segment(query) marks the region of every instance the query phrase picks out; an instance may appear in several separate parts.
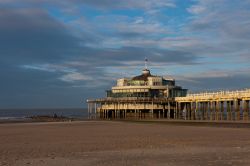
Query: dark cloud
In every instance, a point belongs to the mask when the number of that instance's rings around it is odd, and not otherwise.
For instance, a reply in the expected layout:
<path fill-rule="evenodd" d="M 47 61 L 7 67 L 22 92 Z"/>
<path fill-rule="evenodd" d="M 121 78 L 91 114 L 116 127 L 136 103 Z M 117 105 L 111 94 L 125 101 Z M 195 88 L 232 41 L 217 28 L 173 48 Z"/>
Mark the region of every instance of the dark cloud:
<path fill-rule="evenodd" d="M 80 40 L 72 36 L 64 25 L 60 23 L 51 17 L 45 12 L 39 9 L 1 9 L 0 12 L 0 53 L 4 61 L 19 63 L 30 63 L 40 61 L 53 61 L 65 58 L 70 56 L 74 51 L 78 47 Z"/>
<path fill-rule="evenodd" d="M 37 63 L 42 63 L 59 62 L 69 58 L 75 51 L 78 47 L 80 40 L 77 38 L 72 36 L 64 25 L 55 20 L 44 11 L 39 9 L 20 9 L 6 8 L 0 10 L 0 53 L 1 61 L 0 70 L 1 84 L 0 89 L 1 93 L 0 102 L 0 107 L 45 107 L 66 106 L 62 104 L 66 102 L 66 94 L 72 94 L 72 91 L 67 87 L 72 87 L 70 85 L 58 80 L 62 73 L 48 72 L 43 72 L 35 70 L 26 70 L 21 68 L 21 65 Z M 68 104 L 80 106 L 80 102 L 72 102 Z M 80 97 L 79 92 L 74 95 L 79 97 Z M 74 99 L 76 98 L 72 95 Z"/>

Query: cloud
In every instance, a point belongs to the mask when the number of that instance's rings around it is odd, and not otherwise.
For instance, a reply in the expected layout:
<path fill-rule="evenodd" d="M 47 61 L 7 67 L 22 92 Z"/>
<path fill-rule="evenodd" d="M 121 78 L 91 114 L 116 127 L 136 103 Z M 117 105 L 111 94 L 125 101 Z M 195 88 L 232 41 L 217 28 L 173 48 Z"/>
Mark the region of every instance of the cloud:
<path fill-rule="evenodd" d="M 202 72 L 198 71 L 194 71 L 192 74 L 188 74 L 180 75 L 176 76 L 177 82 L 178 83 L 191 90 L 189 91 L 197 91 L 195 92 L 204 91 L 227 90 L 233 90 L 238 89 L 249 88 L 249 84 L 248 83 L 250 80 L 249 71 L 250 73 L 250 68 L 248 67 L 249 68 L 245 68 L 238 70 L 234 70 L 230 69 L 224 70 L 213 70 Z"/>
<path fill-rule="evenodd" d="M 168 29 L 163 27 L 158 23 L 142 23 L 144 22 L 139 23 L 137 22 L 139 20 L 136 20 L 136 22 L 133 23 L 120 23 L 116 24 L 114 28 L 117 29 L 118 33 L 118 34 L 122 34 L 124 36 L 131 36 L 142 35 L 146 36 L 148 35 L 167 34 L 170 32 L 167 30 Z"/>
<path fill-rule="evenodd" d="M 214 36 L 215 35 L 219 35 L 218 37 L 228 38 L 235 39 L 242 37 L 243 37 L 242 40 L 247 39 L 245 38 L 249 39 L 249 28 L 247 28 L 250 20 L 248 16 L 250 12 L 247 7 L 245 1 L 239 2 L 227 0 L 213 1 L 214 0 L 209 1 L 205 0 L 206 1 L 198 1 L 198 4 L 194 5 L 187 9 L 189 12 L 192 8 L 193 9 L 205 10 L 205 12 L 193 12 L 194 16 L 192 21 L 191 23 L 191 27 L 194 31 L 198 31 L 202 32 L 202 31 L 210 33 L 211 32 L 215 32 Z"/>
<path fill-rule="evenodd" d="M 95 0 L 73 0 L 72 3 L 83 4 L 87 4 L 92 6 L 95 7 L 103 9 L 111 9 L 109 8 L 116 9 L 144 9 L 159 8 L 174 7 L 176 6 L 173 0 L 150 0 L 152 1 L 140 0 L 135 1 L 133 0 L 120 1 L 112 0 L 101 0 L 103 1 Z"/>
<path fill-rule="evenodd" d="M 190 92 L 200 92 L 209 91 L 228 90 L 238 90 L 246 88 L 249 88 L 249 86 L 248 82 L 250 81 L 250 77 L 247 75 L 233 75 L 235 76 L 225 77 L 211 77 L 205 78 L 207 77 L 196 78 L 192 78 L 190 79 L 186 78 L 181 80 L 178 80 L 177 83 L 189 89 Z"/>
<path fill-rule="evenodd" d="M 71 73 L 75 72 L 75 69 L 67 67 L 68 66 L 65 66 L 57 64 L 33 64 L 31 65 L 23 65 L 20 67 L 25 69 L 32 70 L 36 70 L 50 72 L 58 72 Z"/>
<path fill-rule="evenodd" d="M 204 12 L 205 12 L 206 8 L 204 6 L 194 5 L 189 8 L 187 8 L 188 12 L 190 12 L 192 14 L 200 14 Z"/>
<path fill-rule="evenodd" d="M 80 81 L 89 81 L 93 79 L 89 76 L 84 76 L 83 74 L 76 72 L 72 72 L 74 73 L 69 73 L 65 75 L 64 75 L 61 77 L 59 78 L 63 81 L 69 82 Z"/>
<path fill-rule="evenodd" d="M 74 51 L 75 48 L 77 48 L 80 41 L 78 38 L 72 36 L 64 25 L 49 16 L 47 12 L 39 9 L 0 9 L 0 42 L 1 56 L 4 57 L 3 60 L 9 63 L 14 59 L 15 61 L 20 63 L 24 62 L 47 61 L 51 61 L 58 60 L 58 58 L 63 59 L 70 56 Z"/>
<path fill-rule="evenodd" d="M 48 72 L 61 73 L 61 75 L 58 79 L 65 82 L 73 83 L 76 81 L 89 81 L 93 79 L 92 77 L 87 75 L 83 75 L 83 74 L 78 72 L 77 69 L 78 68 L 73 68 L 69 66 L 73 66 L 74 66 L 72 62 L 71 65 L 63 64 L 45 64 L 27 65 L 22 65 L 21 68 L 23 68 L 27 70 L 35 70 L 39 71 Z M 78 64 L 77 65 L 78 67 Z"/>
<path fill-rule="evenodd" d="M 203 57 L 207 57 L 206 59 L 210 57 L 224 57 L 225 59 L 229 59 L 237 61 L 239 63 L 244 63 L 241 59 L 246 59 L 250 55 L 246 53 L 250 51 L 247 45 L 250 45 L 250 27 L 249 29 L 250 18 L 247 16 L 250 15 L 249 8 L 249 2 L 245 1 L 237 1 L 223 0 L 217 1 L 211 0 L 199 0 L 194 4 L 186 9 L 192 14 L 190 18 L 190 22 L 183 28 L 183 32 L 187 34 L 194 34 L 190 37 L 196 40 L 196 45 L 185 47 L 183 47 L 195 54 L 201 55 Z"/>

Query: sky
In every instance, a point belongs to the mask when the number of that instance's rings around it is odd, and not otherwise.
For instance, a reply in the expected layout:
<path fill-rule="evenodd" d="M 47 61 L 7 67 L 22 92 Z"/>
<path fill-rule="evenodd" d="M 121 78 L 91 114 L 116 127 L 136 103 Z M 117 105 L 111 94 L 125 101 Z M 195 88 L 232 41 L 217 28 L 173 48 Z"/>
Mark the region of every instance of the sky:
<path fill-rule="evenodd" d="M 148 65 L 152 74 L 174 77 L 177 84 L 189 89 L 190 92 L 221 90 L 229 90 L 250 88 L 250 0 L 140 0 L 38 0 L 0 0 L 0 108 L 69 108 L 86 107 L 86 99 L 105 97 L 105 91 L 116 84 L 116 79 L 140 74 L 144 66 L 144 58 L 148 59 Z"/>

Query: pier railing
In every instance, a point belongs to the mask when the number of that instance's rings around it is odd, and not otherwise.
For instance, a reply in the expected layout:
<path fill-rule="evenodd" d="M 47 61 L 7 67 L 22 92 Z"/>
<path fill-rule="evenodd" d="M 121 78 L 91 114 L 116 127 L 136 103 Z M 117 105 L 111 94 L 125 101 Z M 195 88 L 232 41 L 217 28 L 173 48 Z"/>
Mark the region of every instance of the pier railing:
<path fill-rule="evenodd" d="M 185 97 L 176 97 L 175 100 L 178 101 L 182 101 L 199 100 L 207 100 L 226 99 L 230 100 L 237 99 L 249 99 L 250 97 L 250 89 L 245 89 L 247 90 L 243 90 L 227 91 L 209 92 L 196 93 L 192 94 L 187 94 L 187 96 Z"/>

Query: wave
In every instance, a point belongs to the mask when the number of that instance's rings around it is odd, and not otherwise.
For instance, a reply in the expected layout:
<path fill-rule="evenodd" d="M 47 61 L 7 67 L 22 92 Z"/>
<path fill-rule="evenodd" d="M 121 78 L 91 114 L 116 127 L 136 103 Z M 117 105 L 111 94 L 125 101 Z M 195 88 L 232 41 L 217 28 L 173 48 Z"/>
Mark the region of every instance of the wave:
<path fill-rule="evenodd" d="M 0 120 L 22 120 L 27 119 L 27 117 L 0 117 Z"/>
<path fill-rule="evenodd" d="M 72 118 L 86 118 L 87 116 L 87 110 L 85 109 L 67 109 L 69 108 L 65 109 L 64 108 L 60 109 L 0 109 L 0 120 L 14 120 L 23 119 L 27 119 L 27 117 L 38 116 L 46 115 L 47 116 L 52 116 L 55 114 L 58 116 L 62 116 Z"/>

